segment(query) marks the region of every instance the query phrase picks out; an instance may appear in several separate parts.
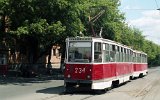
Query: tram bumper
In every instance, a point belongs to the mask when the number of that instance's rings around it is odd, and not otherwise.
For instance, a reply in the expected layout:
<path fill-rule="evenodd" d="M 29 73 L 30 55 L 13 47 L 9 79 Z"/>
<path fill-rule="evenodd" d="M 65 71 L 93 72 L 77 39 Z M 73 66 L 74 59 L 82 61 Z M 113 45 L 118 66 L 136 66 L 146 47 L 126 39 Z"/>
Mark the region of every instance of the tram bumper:
<path fill-rule="evenodd" d="M 76 89 L 77 90 L 89 90 L 93 88 L 91 88 L 92 86 L 92 81 L 86 80 L 66 80 L 65 78 L 64 83 L 64 85 L 67 90 L 69 88 L 74 90 Z"/>
<path fill-rule="evenodd" d="M 64 85 L 66 89 L 69 88 L 75 89 L 86 90 L 100 90 L 105 89 L 111 87 L 112 83 L 112 81 L 110 80 L 107 81 L 101 80 L 102 81 L 98 80 L 100 81 L 95 80 L 97 81 L 89 80 L 66 80 L 65 78 Z"/>

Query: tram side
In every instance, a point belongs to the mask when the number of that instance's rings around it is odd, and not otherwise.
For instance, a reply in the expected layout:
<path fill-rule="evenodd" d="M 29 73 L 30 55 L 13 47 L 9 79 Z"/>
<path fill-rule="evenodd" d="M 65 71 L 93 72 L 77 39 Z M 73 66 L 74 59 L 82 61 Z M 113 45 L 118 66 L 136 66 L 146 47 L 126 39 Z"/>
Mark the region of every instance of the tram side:
<path fill-rule="evenodd" d="M 68 38 L 67 40 L 66 38 L 67 48 L 67 56 L 65 70 L 64 75 L 65 79 L 64 81 L 66 90 L 67 89 L 75 87 L 78 88 L 100 90 L 108 88 L 112 86 L 113 85 L 118 85 L 127 81 L 128 81 L 137 75 L 142 73 L 146 66 L 146 65 L 139 63 L 133 63 L 133 58 L 137 59 L 138 56 L 133 57 L 134 51 L 132 49 L 124 45 L 115 42 L 110 40 L 99 38 L 71 38 L 73 39 Z M 79 51 L 80 55 L 78 57 L 77 55 Z M 86 58 L 86 54 L 87 52 L 87 56 Z M 79 57 L 81 58 L 76 58 Z"/>
<path fill-rule="evenodd" d="M 133 53 L 133 66 L 134 70 L 133 77 L 136 77 L 134 78 L 138 77 L 142 77 L 146 75 L 147 75 L 148 71 L 147 56 L 147 54 L 143 52 L 134 50 Z"/>

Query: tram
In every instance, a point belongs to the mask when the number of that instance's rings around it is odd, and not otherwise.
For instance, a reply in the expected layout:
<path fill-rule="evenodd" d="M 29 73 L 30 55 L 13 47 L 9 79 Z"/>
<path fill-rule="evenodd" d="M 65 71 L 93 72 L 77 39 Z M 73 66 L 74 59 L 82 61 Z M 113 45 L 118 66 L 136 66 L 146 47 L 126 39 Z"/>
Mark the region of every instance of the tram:
<path fill-rule="evenodd" d="M 135 77 L 143 76 L 147 74 L 148 70 L 147 69 L 147 54 L 143 52 L 134 50 L 131 48 L 125 45 L 106 39 L 94 37 L 69 37 L 71 38 L 66 38 L 66 57 L 64 75 L 64 82 L 66 91 L 73 88 L 80 88 L 84 89 L 101 90 L 106 89 L 113 86 L 114 85 L 118 85 L 127 81 Z"/>

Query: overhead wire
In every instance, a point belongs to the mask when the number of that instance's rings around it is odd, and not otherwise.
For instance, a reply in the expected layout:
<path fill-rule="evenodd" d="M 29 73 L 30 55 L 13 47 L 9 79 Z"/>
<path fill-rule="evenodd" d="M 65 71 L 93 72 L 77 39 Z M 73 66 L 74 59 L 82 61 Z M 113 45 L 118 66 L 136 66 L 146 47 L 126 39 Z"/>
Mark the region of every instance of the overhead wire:
<path fill-rule="evenodd" d="M 155 0 L 155 1 L 157 8 L 159 8 L 157 0 Z"/>

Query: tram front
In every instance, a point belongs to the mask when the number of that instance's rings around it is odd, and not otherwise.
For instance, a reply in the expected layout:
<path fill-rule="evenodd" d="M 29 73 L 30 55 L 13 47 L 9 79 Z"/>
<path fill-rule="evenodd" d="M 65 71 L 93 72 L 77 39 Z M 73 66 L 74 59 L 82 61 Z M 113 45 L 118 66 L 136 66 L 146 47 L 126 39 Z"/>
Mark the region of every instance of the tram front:
<path fill-rule="evenodd" d="M 65 66 L 64 77 L 65 87 L 67 90 L 75 87 L 79 88 L 88 87 L 90 88 L 91 87 L 92 71 L 92 42 L 92 38 L 67 38 L 66 41 L 66 62 Z"/>

